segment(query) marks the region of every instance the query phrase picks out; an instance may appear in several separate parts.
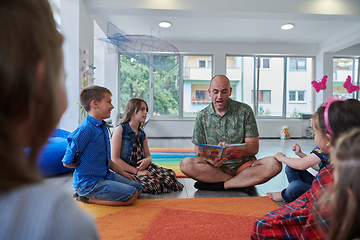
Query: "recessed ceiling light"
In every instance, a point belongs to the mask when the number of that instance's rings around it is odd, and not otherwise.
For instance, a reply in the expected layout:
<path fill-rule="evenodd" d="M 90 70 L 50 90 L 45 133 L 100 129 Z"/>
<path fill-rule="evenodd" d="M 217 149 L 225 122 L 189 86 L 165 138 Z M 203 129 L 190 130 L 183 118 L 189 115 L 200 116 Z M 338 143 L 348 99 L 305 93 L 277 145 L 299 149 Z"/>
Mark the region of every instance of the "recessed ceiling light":
<path fill-rule="evenodd" d="M 171 25 L 171 23 L 166 21 L 162 21 L 164 22 L 160 22 L 159 25 L 160 27 L 165 28 L 169 28 Z"/>
<path fill-rule="evenodd" d="M 285 30 L 289 30 L 293 28 L 294 26 L 294 24 L 290 23 L 286 24 L 285 24 L 281 26 L 281 29 Z"/>

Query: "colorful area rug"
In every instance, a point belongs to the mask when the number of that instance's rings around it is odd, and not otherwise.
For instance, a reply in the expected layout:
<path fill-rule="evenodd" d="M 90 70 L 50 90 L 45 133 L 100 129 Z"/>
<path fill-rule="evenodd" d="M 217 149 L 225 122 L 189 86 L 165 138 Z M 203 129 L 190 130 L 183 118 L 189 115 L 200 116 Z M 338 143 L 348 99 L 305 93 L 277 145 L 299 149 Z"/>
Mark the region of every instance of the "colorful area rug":
<path fill-rule="evenodd" d="M 186 177 L 180 170 L 180 161 L 186 157 L 195 157 L 195 155 L 194 148 L 150 148 L 150 152 L 153 160 L 153 163 L 159 166 L 166 168 L 173 169 L 175 172 L 177 177 Z"/>
<path fill-rule="evenodd" d="M 181 199 L 138 199 L 132 206 L 122 207 L 116 207 L 79 203 L 82 208 L 96 217 L 96 219 L 102 240 L 113 239 L 207 239 L 250 239 L 252 228 L 254 223 L 258 218 L 280 206 L 267 197 L 242 197 L 240 198 L 203 198 Z"/>

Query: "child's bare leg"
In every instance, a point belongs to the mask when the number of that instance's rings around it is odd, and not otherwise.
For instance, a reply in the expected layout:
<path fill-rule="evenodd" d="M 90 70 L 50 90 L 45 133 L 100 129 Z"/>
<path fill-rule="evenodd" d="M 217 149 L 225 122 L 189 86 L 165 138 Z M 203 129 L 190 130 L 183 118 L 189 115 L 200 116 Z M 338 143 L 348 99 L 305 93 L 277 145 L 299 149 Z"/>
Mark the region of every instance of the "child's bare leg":
<path fill-rule="evenodd" d="M 282 192 L 269 192 L 265 194 L 271 199 L 275 201 L 286 201 L 282 198 L 281 193 Z"/>

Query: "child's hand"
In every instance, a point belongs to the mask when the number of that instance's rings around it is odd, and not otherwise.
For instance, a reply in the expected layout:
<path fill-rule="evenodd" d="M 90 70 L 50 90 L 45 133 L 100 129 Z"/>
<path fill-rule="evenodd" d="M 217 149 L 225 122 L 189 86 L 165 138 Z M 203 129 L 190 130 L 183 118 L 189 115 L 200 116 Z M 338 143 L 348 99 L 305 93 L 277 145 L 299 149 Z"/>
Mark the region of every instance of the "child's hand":
<path fill-rule="evenodd" d="M 147 170 L 141 170 L 143 171 L 139 171 L 138 170 L 137 175 L 150 175 L 150 172 Z"/>
<path fill-rule="evenodd" d="M 298 144 L 294 144 L 292 148 L 292 149 L 295 153 L 295 154 L 301 158 L 308 156 L 302 152 L 301 148 Z"/>
<path fill-rule="evenodd" d="M 137 170 L 141 171 L 146 169 L 152 162 L 152 159 L 150 158 L 145 158 L 137 162 L 137 164 L 141 164 L 137 167 Z"/>
<path fill-rule="evenodd" d="M 295 153 L 297 155 L 302 152 L 301 149 L 301 148 L 296 142 L 292 147 L 292 149 Z"/>
<path fill-rule="evenodd" d="M 279 152 L 275 154 L 274 157 L 276 159 L 281 162 L 281 158 L 286 157 L 286 155 L 285 155 L 281 152 Z"/>
<path fill-rule="evenodd" d="M 134 175 L 129 173 L 125 172 L 123 176 L 131 180 L 136 181 L 137 181 Z"/>

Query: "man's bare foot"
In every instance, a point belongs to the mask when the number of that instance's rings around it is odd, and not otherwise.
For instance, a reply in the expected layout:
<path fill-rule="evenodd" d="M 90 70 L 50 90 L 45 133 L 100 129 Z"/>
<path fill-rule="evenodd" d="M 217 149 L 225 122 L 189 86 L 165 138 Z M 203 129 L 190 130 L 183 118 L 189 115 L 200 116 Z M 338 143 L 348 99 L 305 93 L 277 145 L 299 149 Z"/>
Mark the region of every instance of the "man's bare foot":
<path fill-rule="evenodd" d="M 282 198 L 281 193 L 282 192 L 270 192 L 266 193 L 267 196 L 274 201 L 280 202 L 281 201 L 286 201 Z"/>

